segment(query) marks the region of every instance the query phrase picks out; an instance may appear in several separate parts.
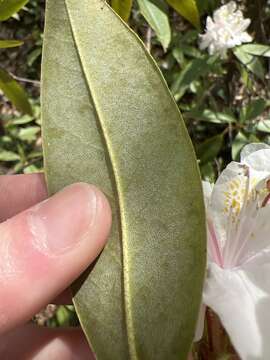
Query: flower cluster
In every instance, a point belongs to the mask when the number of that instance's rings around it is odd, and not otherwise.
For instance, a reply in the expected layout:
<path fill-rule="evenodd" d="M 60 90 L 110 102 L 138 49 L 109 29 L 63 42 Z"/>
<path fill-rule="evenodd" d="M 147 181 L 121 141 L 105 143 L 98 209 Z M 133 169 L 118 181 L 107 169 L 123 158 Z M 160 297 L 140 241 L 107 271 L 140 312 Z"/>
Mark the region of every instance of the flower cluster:
<path fill-rule="evenodd" d="M 263 144 L 249 144 L 243 150 L 241 156 L 241 163 L 233 162 L 224 170 L 214 186 L 204 182 L 204 190 L 207 214 L 208 236 L 208 266 L 203 295 L 203 303 L 212 308 L 219 316 L 242 360 L 254 359 L 270 359 L 270 343 L 268 338 L 270 331 L 270 147 Z"/>
<path fill-rule="evenodd" d="M 245 19 L 241 10 L 238 9 L 236 4 L 233 0 L 227 4 L 222 6 L 213 13 L 213 20 L 211 17 L 207 17 L 206 30 L 205 34 L 200 35 L 200 47 L 202 50 L 208 48 L 209 53 L 210 55 L 217 54 L 224 58 L 226 55 L 228 49 L 233 48 L 244 43 L 251 42 L 252 38 L 246 31 L 250 24 L 250 19 Z"/>

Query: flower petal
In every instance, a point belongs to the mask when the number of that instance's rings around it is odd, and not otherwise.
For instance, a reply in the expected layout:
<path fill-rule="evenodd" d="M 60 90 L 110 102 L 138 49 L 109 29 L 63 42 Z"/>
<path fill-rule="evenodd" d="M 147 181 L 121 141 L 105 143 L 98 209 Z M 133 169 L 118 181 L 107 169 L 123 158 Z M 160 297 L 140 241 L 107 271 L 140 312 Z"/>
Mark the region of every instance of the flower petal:
<path fill-rule="evenodd" d="M 262 173 L 269 174 L 270 172 L 270 148 L 266 149 L 261 149 L 257 151 L 250 154 L 251 155 L 246 156 L 243 162 L 251 168 L 259 172 L 264 172 Z"/>
<path fill-rule="evenodd" d="M 228 269 L 222 269 L 213 263 L 210 263 L 206 280 L 203 297 L 204 303 L 210 307 L 216 312 L 228 333 L 235 348 L 239 354 L 242 360 L 257 360 L 270 359 L 270 343 L 268 339 L 270 331 L 270 278 L 268 275 L 270 271 L 270 250 L 263 259 L 256 259 L 245 265 L 245 268 L 240 268 L 232 270 Z"/>
<path fill-rule="evenodd" d="M 214 231 L 218 241 L 221 254 L 223 252 L 224 248 L 230 246 L 225 242 L 234 242 L 234 237 L 231 233 L 236 223 L 246 196 L 248 186 L 249 186 L 247 174 L 246 175 L 247 168 L 239 163 L 231 162 L 221 174 L 216 183 L 213 189 L 211 200 L 211 206 L 208 210 L 208 217 L 213 225 Z"/>
<path fill-rule="evenodd" d="M 241 162 L 245 161 L 246 158 L 251 154 L 259 150 L 266 149 L 270 149 L 270 146 L 266 144 L 262 143 L 251 143 L 245 146 L 244 147 L 241 152 Z"/>
<path fill-rule="evenodd" d="M 269 232 L 270 206 L 269 202 L 270 196 L 270 190 L 269 188 L 270 176 L 258 183 L 255 189 L 248 200 L 245 210 L 241 218 L 241 233 L 238 235 L 242 238 L 241 245 L 233 255 L 232 263 L 241 265 L 257 254 L 263 251 L 270 245 Z"/>

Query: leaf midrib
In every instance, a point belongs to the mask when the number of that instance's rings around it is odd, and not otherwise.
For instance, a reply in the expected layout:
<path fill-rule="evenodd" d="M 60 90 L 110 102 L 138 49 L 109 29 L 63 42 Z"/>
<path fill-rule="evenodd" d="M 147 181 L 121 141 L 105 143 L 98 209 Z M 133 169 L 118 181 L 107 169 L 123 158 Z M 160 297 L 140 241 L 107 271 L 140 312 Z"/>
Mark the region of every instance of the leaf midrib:
<path fill-rule="evenodd" d="M 90 101 L 92 102 L 94 109 L 96 115 L 101 129 L 102 134 L 101 135 L 105 144 L 106 151 L 110 160 L 111 170 L 111 174 L 113 177 L 116 192 L 115 197 L 118 203 L 119 215 L 119 220 L 121 225 L 119 231 L 120 235 L 120 239 L 122 246 L 122 254 L 128 253 L 126 248 L 125 250 L 124 234 L 126 234 L 124 217 L 122 209 L 121 192 L 119 189 L 120 187 L 114 160 L 113 151 L 108 140 L 108 136 L 106 132 L 105 127 L 101 119 L 100 113 L 98 109 L 97 103 L 91 90 L 90 80 L 86 73 L 83 58 L 78 43 L 77 44 L 76 32 L 73 26 L 72 20 L 72 16 L 69 11 L 68 0 L 64 0 L 65 5 L 69 21 L 72 34 L 78 55 L 83 75 L 85 79 L 89 93 Z M 125 260 L 125 255 L 123 255 L 123 269 L 124 287 L 123 285 L 124 293 L 124 300 L 126 328 L 127 333 L 128 345 L 129 353 L 132 360 L 138 359 L 136 347 L 135 343 L 134 328 L 131 309 L 130 293 L 129 288 L 129 270 L 127 264 Z M 108 6 L 105 1 L 103 6 Z"/>

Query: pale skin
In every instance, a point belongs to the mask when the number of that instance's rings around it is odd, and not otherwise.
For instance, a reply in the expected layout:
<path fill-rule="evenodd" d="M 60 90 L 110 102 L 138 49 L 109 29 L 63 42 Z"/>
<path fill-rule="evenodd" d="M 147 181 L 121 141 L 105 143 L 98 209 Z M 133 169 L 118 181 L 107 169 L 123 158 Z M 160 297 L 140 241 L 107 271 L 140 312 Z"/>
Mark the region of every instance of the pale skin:
<path fill-rule="evenodd" d="M 7 360 L 19 359 L 24 360 L 76 360 L 94 360 L 95 358 L 80 328 L 72 329 L 52 329 L 39 327 L 29 322 L 32 317 L 49 303 L 64 304 L 71 304 L 71 295 L 68 287 L 95 259 L 102 250 L 107 240 L 111 224 L 111 211 L 106 197 L 95 187 L 85 184 L 75 184 L 68 187 L 59 193 L 49 198 L 47 192 L 43 174 L 30 174 L 32 175 L 0 176 L 0 330 L 0 360 Z M 191 354 L 188 360 L 192 360 Z"/>
<path fill-rule="evenodd" d="M 71 299 L 68 287 L 96 258 L 104 246 L 110 230 L 111 220 L 111 214 L 108 202 L 103 194 L 95 187 L 84 184 L 74 184 L 48 199 L 44 178 L 42 174 L 30 174 L 32 175 L 0 176 L 0 319 L 0 359 L 36 360 L 81 359 L 94 359 L 81 329 L 51 329 L 38 327 L 29 323 L 29 319 L 49 303 L 69 303 Z"/>

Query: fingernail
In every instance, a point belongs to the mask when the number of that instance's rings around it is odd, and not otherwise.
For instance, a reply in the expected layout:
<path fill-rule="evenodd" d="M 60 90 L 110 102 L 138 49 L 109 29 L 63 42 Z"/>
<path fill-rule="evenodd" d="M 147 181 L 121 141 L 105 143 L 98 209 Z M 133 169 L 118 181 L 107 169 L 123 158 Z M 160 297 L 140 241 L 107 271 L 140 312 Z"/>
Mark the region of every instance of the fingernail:
<path fill-rule="evenodd" d="M 29 210 L 28 219 L 29 228 L 32 234 L 33 244 L 35 248 L 49 256 L 57 256 L 73 248 L 83 239 L 84 235 L 88 232 L 90 227 L 94 225 L 97 209 L 97 195 L 94 187 L 86 184 L 75 184 L 66 188 L 52 197 L 48 200 L 40 204 Z"/>

